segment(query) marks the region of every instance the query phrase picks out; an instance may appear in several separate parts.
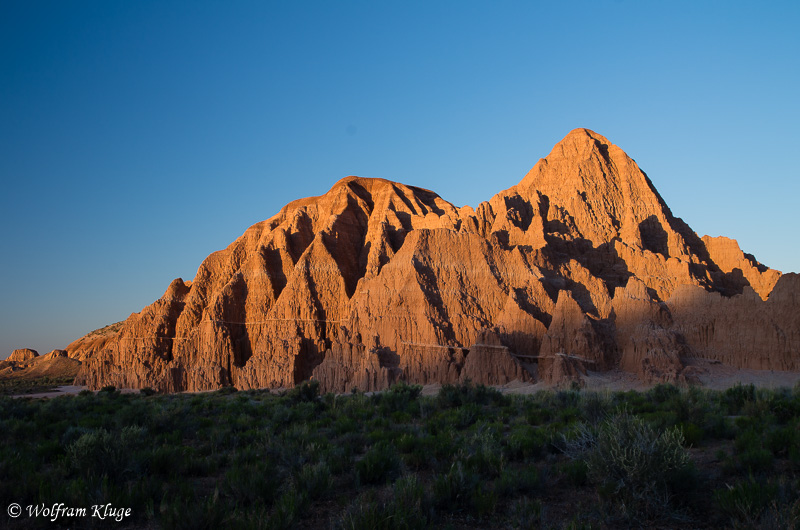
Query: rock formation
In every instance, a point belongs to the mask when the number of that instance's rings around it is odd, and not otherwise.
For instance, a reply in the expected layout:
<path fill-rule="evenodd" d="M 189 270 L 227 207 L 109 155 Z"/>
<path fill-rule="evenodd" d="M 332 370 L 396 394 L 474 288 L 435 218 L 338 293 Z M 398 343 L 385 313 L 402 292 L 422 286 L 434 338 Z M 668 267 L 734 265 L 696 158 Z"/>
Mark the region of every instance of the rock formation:
<path fill-rule="evenodd" d="M 28 349 L 17 349 L 4 361 L 0 361 L 0 379 L 35 379 L 43 377 L 58 378 L 71 378 L 77 375 L 81 362 L 74 359 L 69 358 L 66 350 L 54 350 L 41 357 L 36 350 Z"/>
<path fill-rule="evenodd" d="M 191 282 L 175 279 L 162 297 L 118 325 L 85 337 L 66 347 L 71 357 L 85 360 L 77 380 L 90 386 L 151 387 L 164 391 L 205 390 L 232 384 L 239 388 L 288 387 L 312 377 L 320 381 L 323 391 L 376 390 L 402 379 L 414 383 L 473 381 L 498 385 L 514 379 L 542 379 L 556 384 L 579 379 L 584 373 L 621 367 L 649 380 L 683 380 L 686 357 L 706 357 L 741 367 L 800 370 L 800 281 L 795 274 L 780 275 L 741 251 L 733 239 L 698 237 L 683 221 L 673 216 L 645 174 L 622 150 L 595 132 L 578 128 L 570 133 L 517 184 L 476 207 L 457 208 L 431 191 L 381 179 L 344 177 L 324 195 L 291 202 L 272 218 L 256 224 L 224 250 L 209 255 Z"/>
<path fill-rule="evenodd" d="M 5 361 L 24 363 L 23 362 L 31 361 L 40 355 L 36 350 L 26 348 L 14 350 L 10 356 Z"/>
<path fill-rule="evenodd" d="M 75 359 L 81 361 L 93 356 L 101 351 L 115 339 L 124 322 L 117 322 L 117 323 L 95 330 L 80 338 L 68 345 L 65 349 L 70 357 Z"/>

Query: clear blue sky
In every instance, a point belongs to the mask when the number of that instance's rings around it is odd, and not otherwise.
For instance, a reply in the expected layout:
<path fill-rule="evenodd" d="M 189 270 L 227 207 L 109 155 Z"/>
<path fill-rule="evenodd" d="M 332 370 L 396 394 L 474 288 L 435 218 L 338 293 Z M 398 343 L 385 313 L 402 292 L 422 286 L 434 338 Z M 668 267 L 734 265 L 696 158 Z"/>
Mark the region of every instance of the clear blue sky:
<path fill-rule="evenodd" d="M 432 189 L 456 205 L 475 205 L 515 183 L 571 129 L 584 126 L 603 134 L 637 160 L 669 204 L 700 235 L 729 235 L 765 264 L 783 271 L 800 271 L 798 199 L 800 195 L 800 2 L 539 2 L 399 1 L 395 2 L 7 1 L 0 2 L 0 248 L 0 359 L 18 347 L 33 347 L 44 353 L 101 326 L 126 318 L 160 296 L 174 277 L 192 278 L 202 260 L 293 199 L 323 193 L 343 175 L 378 176 Z"/>

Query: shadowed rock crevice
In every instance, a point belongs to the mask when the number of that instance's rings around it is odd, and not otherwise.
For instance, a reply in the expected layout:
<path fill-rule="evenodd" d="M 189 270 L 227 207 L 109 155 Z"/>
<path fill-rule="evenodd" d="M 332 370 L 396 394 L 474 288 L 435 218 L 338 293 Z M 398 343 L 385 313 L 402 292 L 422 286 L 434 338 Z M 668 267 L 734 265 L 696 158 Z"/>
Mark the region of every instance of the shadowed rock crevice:
<path fill-rule="evenodd" d="M 665 258 L 669 258 L 668 234 L 661 225 L 657 217 L 653 215 L 642 221 L 639 225 L 639 231 L 643 248 L 646 250 L 663 255 Z"/>

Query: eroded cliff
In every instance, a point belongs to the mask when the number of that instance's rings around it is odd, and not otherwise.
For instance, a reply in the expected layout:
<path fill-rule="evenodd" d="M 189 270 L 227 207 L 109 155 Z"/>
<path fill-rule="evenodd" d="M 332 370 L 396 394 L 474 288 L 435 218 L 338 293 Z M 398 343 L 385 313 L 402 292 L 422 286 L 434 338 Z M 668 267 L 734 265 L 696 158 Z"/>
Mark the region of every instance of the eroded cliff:
<path fill-rule="evenodd" d="M 800 282 L 795 274 L 782 275 L 741 252 L 733 239 L 700 237 L 672 214 L 647 177 L 621 149 L 594 132 L 578 128 L 570 133 L 517 184 L 476 207 L 457 208 L 428 190 L 379 179 L 346 177 L 324 195 L 292 202 L 271 218 L 251 227 L 227 248 L 208 256 L 191 282 L 175 279 L 162 297 L 109 332 L 80 339 L 66 349 L 84 362 L 78 380 L 90 386 L 151 387 L 165 391 L 204 390 L 232 384 L 239 388 L 288 387 L 313 376 L 325 391 L 375 390 L 401 379 L 416 383 L 474 381 L 497 385 L 514 379 L 559 382 L 577 379 L 588 370 L 627 369 L 648 380 L 681 380 L 685 357 L 708 357 L 741 367 L 800 370 Z"/>

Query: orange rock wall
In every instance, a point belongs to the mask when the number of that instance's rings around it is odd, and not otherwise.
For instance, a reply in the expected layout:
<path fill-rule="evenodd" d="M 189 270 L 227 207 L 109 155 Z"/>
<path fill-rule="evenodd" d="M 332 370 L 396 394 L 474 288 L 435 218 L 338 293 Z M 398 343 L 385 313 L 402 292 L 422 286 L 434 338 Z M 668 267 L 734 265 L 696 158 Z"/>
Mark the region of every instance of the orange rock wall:
<path fill-rule="evenodd" d="M 577 379 L 588 370 L 627 369 L 649 380 L 680 380 L 685 356 L 703 356 L 750 368 L 798 369 L 798 277 L 779 274 L 742 253 L 732 239 L 699 237 L 672 214 L 647 177 L 622 150 L 591 130 L 572 131 L 516 185 L 476 207 L 457 208 L 428 190 L 379 179 L 346 177 L 324 195 L 292 202 L 269 220 L 254 225 L 228 247 L 207 257 L 191 283 L 175 279 L 161 298 L 128 319 L 114 332 L 81 339 L 67 348 L 71 356 L 86 359 L 78 380 L 90 386 L 151 387 L 165 391 L 204 390 L 232 384 L 239 388 L 288 387 L 314 376 L 326 391 L 375 390 L 401 379 L 416 383 L 472 381 L 494 384 L 536 377 L 556 383 Z"/>

